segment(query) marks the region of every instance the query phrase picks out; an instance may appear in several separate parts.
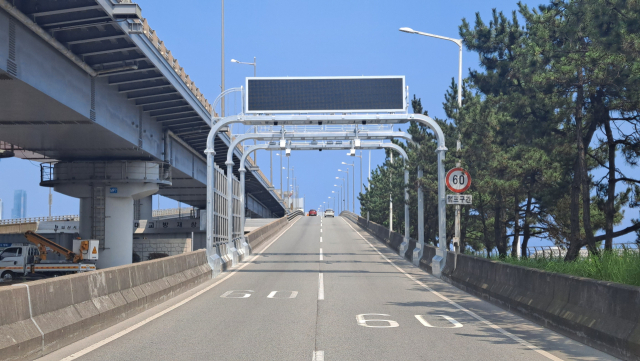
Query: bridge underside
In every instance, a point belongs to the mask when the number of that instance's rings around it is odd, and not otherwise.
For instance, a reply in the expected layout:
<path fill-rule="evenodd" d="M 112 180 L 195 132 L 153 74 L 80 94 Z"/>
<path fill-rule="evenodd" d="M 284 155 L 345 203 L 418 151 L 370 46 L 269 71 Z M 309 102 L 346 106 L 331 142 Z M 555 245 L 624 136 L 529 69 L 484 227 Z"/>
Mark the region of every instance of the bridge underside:
<path fill-rule="evenodd" d="M 143 35 L 130 33 L 111 17 L 109 6 L 119 6 L 100 0 L 62 0 L 46 2 L 17 0 L 10 2 L 15 8 L 0 7 L 0 148 L 16 147 L 18 157 L 47 161 L 98 160 L 143 160 L 164 161 L 172 165 L 173 186 L 160 188 L 160 194 L 196 207 L 204 208 L 206 193 L 206 164 L 204 152 L 211 117 L 209 104 L 163 44 L 147 26 Z M 257 171 L 247 173 L 247 192 L 278 217 L 285 211 L 273 192 L 268 191 L 268 181 Z M 216 162 L 223 170 L 230 141 L 229 134 L 223 133 L 216 138 Z M 238 148 L 234 153 L 236 177 L 242 152 Z M 63 55 L 60 45 L 73 56 Z M 38 30 L 50 37 L 38 36 Z"/>

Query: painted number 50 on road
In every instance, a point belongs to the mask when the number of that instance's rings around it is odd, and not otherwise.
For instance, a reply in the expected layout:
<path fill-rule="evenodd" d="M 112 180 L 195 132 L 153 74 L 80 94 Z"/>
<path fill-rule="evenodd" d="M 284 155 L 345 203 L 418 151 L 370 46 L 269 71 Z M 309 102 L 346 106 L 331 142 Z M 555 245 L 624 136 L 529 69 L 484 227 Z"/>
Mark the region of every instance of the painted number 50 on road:
<path fill-rule="evenodd" d="M 447 173 L 446 178 L 446 184 L 449 189 L 450 190 L 457 193 L 462 193 L 466 191 L 470 187 L 471 183 L 471 178 L 468 172 L 461 168 L 453 168 Z"/>

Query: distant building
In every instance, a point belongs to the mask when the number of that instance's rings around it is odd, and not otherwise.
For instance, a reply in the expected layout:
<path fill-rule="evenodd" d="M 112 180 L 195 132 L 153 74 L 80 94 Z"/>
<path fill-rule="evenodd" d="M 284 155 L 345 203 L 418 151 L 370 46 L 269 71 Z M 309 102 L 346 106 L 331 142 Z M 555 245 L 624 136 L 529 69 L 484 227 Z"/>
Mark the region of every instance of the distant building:
<path fill-rule="evenodd" d="M 14 193 L 14 200 L 12 212 L 12 218 L 26 218 L 27 210 L 27 195 L 26 191 L 22 190 L 16 190 Z"/>

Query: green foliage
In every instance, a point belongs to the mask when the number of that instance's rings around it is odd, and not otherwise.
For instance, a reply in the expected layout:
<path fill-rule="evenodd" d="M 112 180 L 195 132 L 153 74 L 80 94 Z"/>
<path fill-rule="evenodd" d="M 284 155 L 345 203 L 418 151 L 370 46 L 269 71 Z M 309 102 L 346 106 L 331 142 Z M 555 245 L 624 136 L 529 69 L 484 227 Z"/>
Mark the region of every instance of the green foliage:
<path fill-rule="evenodd" d="M 566 262 L 561 258 L 524 258 L 520 259 L 510 257 L 501 259 L 497 259 L 506 263 L 521 266 L 539 269 L 550 272 L 559 273 L 605 281 L 613 282 L 636 286 L 640 286 L 640 253 L 636 251 L 624 250 L 619 253 L 615 251 L 606 251 L 600 256 L 591 255 L 579 258 L 572 262 Z"/>
<path fill-rule="evenodd" d="M 445 94 L 443 106 L 448 119 L 434 119 L 443 129 L 448 149 L 444 169 L 453 168 L 458 161 L 471 174 L 473 181 L 468 193 L 473 195 L 473 206 L 463 209 L 462 226 L 462 248 L 476 251 L 497 249 L 501 258 L 514 253 L 515 240 L 521 235 L 523 249 L 531 237 L 546 238 L 569 250 L 567 258 L 572 260 L 586 244 L 593 253 L 601 241 L 610 250 L 614 238 L 633 232 L 637 232 L 640 243 L 640 217 L 632 219 L 632 226 L 620 230 L 614 229 L 624 218 L 623 207 L 628 206 L 635 210 L 640 203 L 640 172 L 625 175 L 615 163 L 619 154 L 631 168 L 638 166 L 640 156 L 640 2 L 620 0 L 554 0 L 533 10 L 522 4 L 509 17 L 495 9 L 488 24 L 477 14 L 473 26 L 463 18 L 460 34 L 466 47 L 478 54 L 481 70 L 471 72 L 463 82 L 462 108 L 458 106 L 457 85 L 454 80 Z M 417 238 L 417 188 L 421 185 L 424 191 L 425 209 L 425 242 L 438 245 L 436 139 L 427 127 L 412 123 L 407 131 L 414 137 L 415 145 L 398 143 L 409 153 L 406 165 L 410 171 L 409 204 L 412 238 Z M 402 230 L 404 221 L 403 162 L 392 162 L 388 151 L 387 159 L 373 174 L 371 188 L 359 196 L 363 215 L 369 210 L 371 220 L 386 226 L 389 222 L 389 197 L 394 205 L 394 230 Z M 452 240 L 454 219 L 453 207 L 447 207 L 447 244 Z M 415 94 L 412 103 L 414 112 L 428 114 Z M 603 178 L 593 178 L 594 171 L 599 169 L 607 172 Z M 418 166 L 422 167 L 425 176 L 418 180 L 416 172 Z M 457 152 L 454 145 L 459 138 L 462 142 L 462 150 Z"/>

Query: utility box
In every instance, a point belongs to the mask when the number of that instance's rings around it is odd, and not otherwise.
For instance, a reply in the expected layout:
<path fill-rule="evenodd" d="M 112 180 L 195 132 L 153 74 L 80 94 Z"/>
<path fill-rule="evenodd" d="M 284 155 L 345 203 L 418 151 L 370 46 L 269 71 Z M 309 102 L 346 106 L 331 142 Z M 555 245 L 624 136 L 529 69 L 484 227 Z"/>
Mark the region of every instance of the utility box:
<path fill-rule="evenodd" d="M 81 240 L 75 239 L 73 242 L 73 252 L 77 254 L 82 254 L 82 260 L 98 260 L 99 256 L 99 240 Z"/>

